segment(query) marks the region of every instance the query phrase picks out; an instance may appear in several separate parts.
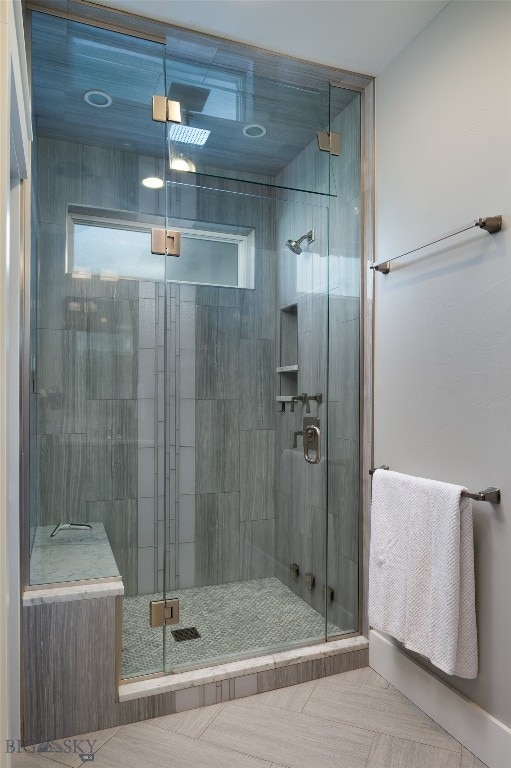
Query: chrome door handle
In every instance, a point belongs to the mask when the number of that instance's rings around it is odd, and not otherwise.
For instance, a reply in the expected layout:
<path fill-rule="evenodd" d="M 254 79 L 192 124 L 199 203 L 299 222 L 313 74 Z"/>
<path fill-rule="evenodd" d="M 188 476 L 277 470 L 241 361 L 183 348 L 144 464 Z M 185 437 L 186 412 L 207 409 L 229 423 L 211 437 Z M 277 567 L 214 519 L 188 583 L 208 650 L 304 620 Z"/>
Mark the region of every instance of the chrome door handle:
<path fill-rule="evenodd" d="M 318 426 L 310 425 L 303 430 L 303 447 L 305 460 L 310 464 L 319 464 L 321 457 L 321 451 L 320 430 Z M 315 451 L 315 457 L 311 458 L 310 454 L 310 450 Z"/>

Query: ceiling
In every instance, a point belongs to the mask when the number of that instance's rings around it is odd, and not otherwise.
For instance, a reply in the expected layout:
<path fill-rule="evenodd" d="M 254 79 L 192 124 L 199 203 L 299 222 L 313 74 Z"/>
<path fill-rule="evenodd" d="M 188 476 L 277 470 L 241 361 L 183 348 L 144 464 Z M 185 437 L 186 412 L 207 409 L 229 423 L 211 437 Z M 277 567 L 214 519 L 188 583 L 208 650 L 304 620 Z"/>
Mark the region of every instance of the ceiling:
<path fill-rule="evenodd" d="M 175 27 L 169 34 L 166 45 L 48 14 L 34 12 L 32 19 L 32 65 L 33 111 L 37 136 L 64 140 L 83 145 L 90 144 L 162 159 L 166 151 L 164 124 L 152 121 L 151 100 L 153 95 L 163 95 L 180 102 L 184 125 L 211 133 L 201 148 L 173 140 L 170 150 L 194 162 L 199 173 L 236 172 L 255 174 L 264 182 L 278 175 L 306 147 L 316 144 L 317 131 L 327 131 L 335 119 L 358 95 L 355 91 L 329 87 L 329 68 L 270 54 Z M 328 192 L 329 172 L 319 174 L 314 191 Z M 111 104 L 97 107 L 86 102 L 92 92 L 94 98 L 109 99 Z M 329 153 L 321 153 L 321 167 L 328 171 Z"/>
<path fill-rule="evenodd" d="M 334 67 L 374 76 L 378 75 L 445 6 L 449 0 L 94 0 L 98 4 L 119 9 L 196 30 L 212 34 Z"/>
<path fill-rule="evenodd" d="M 160 29 L 167 45 L 46 14 L 34 13 L 32 25 L 32 68 L 34 113 L 37 135 L 106 147 L 161 158 L 166 154 L 164 125 L 151 120 L 151 95 L 165 95 L 181 103 L 185 125 L 210 132 L 203 148 L 172 143 L 172 152 L 185 155 L 201 173 L 236 172 L 256 175 L 261 182 L 278 175 L 306 147 L 316 143 L 316 131 L 328 131 L 336 118 L 357 95 L 354 91 L 328 86 L 338 68 L 375 76 L 446 4 L 445 0 L 357 0 L 155 0 L 96 0 L 96 4 L 162 19 L 173 26 Z M 89 91 L 102 91 L 112 103 L 107 109 L 94 107 L 83 101 Z M 315 192 L 327 191 L 329 176 L 321 173 L 322 185 Z M 256 139 L 251 133 L 254 123 L 262 135 Z M 144 25 L 135 19 L 137 30 Z"/>

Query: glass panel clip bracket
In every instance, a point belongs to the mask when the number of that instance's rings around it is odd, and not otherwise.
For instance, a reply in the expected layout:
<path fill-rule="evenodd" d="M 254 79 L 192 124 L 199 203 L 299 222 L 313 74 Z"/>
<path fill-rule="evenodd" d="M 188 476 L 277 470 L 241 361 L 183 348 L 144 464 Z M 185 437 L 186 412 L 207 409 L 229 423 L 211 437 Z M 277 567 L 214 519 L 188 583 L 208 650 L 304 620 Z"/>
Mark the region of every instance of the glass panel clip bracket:
<path fill-rule="evenodd" d="M 157 627 L 175 624 L 179 623 L 179 599 L 174 598 L 172 599 L 152 600 L 149 604 L 149 622 L 151 627 Z"/>
<path fill-rule="evenodd" d="M 317 135 L 318 145 L 320 150 L 329 152 L 332 155 L 338 156 L 341 152 L 341 137 L 339 133 L 331 132 L 319 132 L 318 130 Z"/>
<path fill-rule="evenodd" d="M 178 257 L 180 256 L 180 235 L 179 231 L 160 229 L 162 228 L 151 228 L 151 254 L 166 255 Z"/>
<path fill-rule="evenodd" d="M 182 123 L 180 102 L 168 100 L 165 96 L 154 95 L 152 98 L 152 120 L 159 122 L 165 122 Z"/>

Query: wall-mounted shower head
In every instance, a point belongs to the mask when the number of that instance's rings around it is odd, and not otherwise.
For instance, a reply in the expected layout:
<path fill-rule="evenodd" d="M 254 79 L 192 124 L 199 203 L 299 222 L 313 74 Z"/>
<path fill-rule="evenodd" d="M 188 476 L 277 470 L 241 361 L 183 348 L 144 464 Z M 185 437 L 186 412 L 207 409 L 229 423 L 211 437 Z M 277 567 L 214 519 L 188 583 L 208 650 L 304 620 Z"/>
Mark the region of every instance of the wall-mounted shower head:
<path fill-rule="evenodd" d="M 302 253 L 301 243 L 306 239 L 309 244 L 315 241 L 315 232 L 314 228 L 296 240 L 289 239 L 286 243 L 286 246 L 294 253 L 298 255 Z"/>

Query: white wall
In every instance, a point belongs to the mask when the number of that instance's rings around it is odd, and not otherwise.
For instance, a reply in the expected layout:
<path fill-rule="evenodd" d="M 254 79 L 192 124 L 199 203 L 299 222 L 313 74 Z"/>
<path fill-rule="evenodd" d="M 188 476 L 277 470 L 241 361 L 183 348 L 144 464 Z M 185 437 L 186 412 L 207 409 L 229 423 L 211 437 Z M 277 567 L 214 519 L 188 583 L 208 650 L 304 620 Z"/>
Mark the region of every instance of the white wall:
<path fill-rule="evenodd" d="M 389 258 L 484 215 L 503 214 L 504 232 L 491 236 L 477 229 L 395 263 L 389 275 L 375 274 L 376 329 L 375 344 L 375 466 L 385 463 L 397 471 L 463 484 L 475 491 L 492 484 L 502 488 L 501 507 L 474 503 L 480 672 L 476 681 L 442 677 L 502 723 L 511 724 L 510 602 L 511 564 L 511 75 L 511 4 L 506 2 L 452 1 L 376 80 L 376 259 Z"/>
<path fill-rule="evenodd" d="M 19 552 L 19 366 L 21 219 L 23 198 L 20 178 L 26 178 L 28 164 L 29 116 L 28 81 L 23 46 L 23 29 L 20 0 L 0 3 L 0 565 L 0 766 L 9 765 L 11 759 L 5 750 L 6 739 L 18 739 L 20 735 L 20 597 Z"/>
<path fill-rule="evenodd" d="M 254 0 L 141 0 L 97 0 L 101 4 L 210 34 L 253 45 L 292 56 L 356 72 L 372 75 L 378 74 L 441 9 L 447 0 L 362 0 Z"/>

